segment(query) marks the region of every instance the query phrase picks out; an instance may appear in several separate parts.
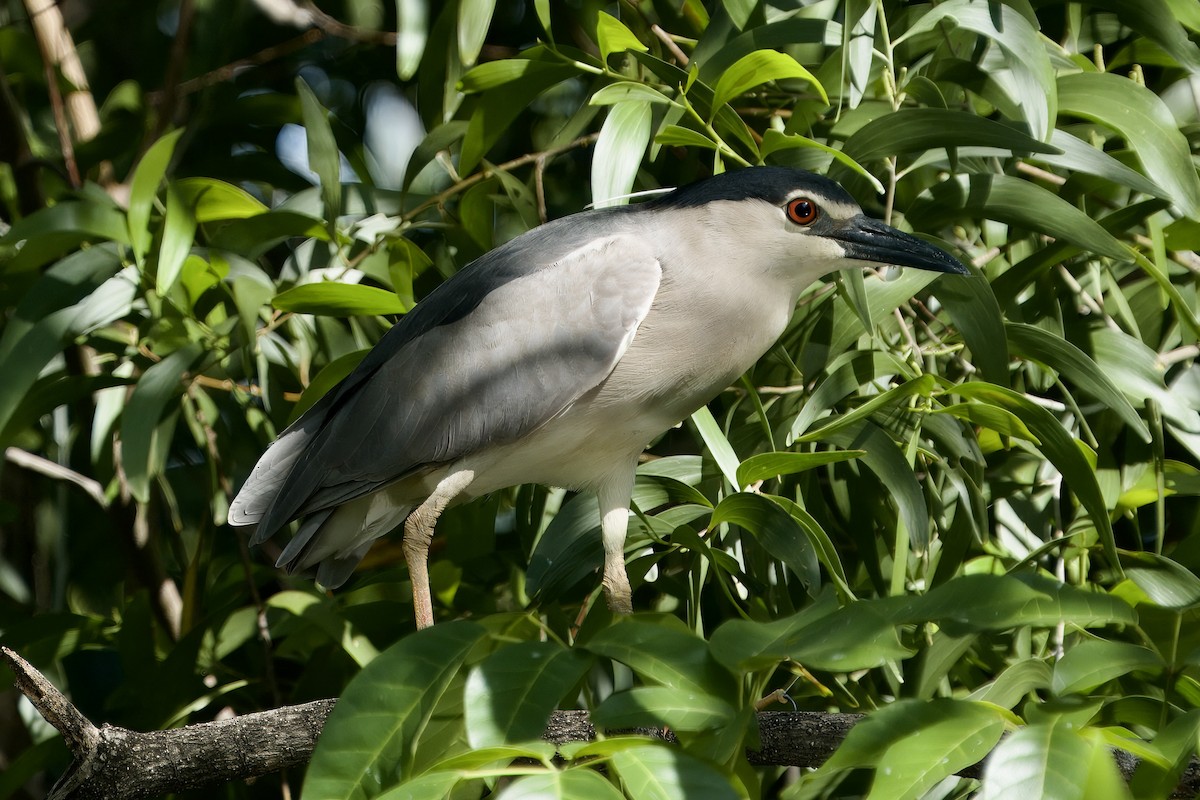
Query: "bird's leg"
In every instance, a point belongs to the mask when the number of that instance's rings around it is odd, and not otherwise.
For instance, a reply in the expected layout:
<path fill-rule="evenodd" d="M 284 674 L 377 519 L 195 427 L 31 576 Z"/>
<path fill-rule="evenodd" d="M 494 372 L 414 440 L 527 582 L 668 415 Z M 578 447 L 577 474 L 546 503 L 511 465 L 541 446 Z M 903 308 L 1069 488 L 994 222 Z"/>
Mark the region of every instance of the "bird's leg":
<path fill-rule="evenodd" d="M 423 503 L 409 515 L 404 524 L 402 547 L 409 571 L 412 584 L 415 622 L 418 630 L 430 627 L 433 623 L 433 614 L 428 572 L 428 552 L 436 522 L 449 502 L 469 485 L 474 479 L 474 472 L 470 470 L 460 470 L 445 477 Z"/>
<path fill-rule="evenodd" d="M 631 589 L 626 570 L 624 547 L 627 531 L 634 473 L 631 468 L 622 477 L 614 478 L 599 491 L 602 537 L 605 557 L 602 584 L 608 606 L 615 613 L 627 614 L 632 612 Z"/>

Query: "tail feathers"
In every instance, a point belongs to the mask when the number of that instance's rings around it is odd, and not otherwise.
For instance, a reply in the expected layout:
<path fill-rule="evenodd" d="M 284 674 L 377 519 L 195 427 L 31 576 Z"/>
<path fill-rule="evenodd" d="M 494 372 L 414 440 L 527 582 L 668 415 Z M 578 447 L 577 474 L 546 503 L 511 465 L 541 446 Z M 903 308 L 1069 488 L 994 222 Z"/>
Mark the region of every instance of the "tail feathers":
<path fill-rule="evenodd" d="M 388 498 L 370 495 L 333 508 L 316 512 L 306 517 L 296 535 L 288 542 L 275 565 L 291 572 L 303 571 L 317 566 L 317 582 L 325 588 L 336 588 L 346 581 L 376 539 L 384 535 L 401 523 L 411 510 L 411 506 L 396 506 L 388 502 Z"/>
<path fill-rule="evenodd" d="M 319 564 L 316 580 L 320 587 L 327 589 L 336 589 L 346 582 L 371 547 L 373 540 L 369 540 L 346 555 L 326 559 Z"/>
<path fill-rule="evenodd" d="M 301 428 L 283 434 L 263 455 L 231 504 L 228 515 L 230 525 L 241 526 L 255 524 L 262 520 L 276 500 L 279 492 L 296 463 L 304 452 L 310 438 Z M 255 536 L 255 544 L 261 543 L 274 532 L 269 530 Z"/>

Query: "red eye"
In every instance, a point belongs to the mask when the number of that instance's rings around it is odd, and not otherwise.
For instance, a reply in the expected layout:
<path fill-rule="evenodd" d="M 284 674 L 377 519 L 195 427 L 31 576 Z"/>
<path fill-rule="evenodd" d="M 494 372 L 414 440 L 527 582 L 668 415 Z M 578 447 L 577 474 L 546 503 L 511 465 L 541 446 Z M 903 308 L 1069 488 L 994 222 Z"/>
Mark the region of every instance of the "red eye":
<path fill-rule="evenodd" d="M 786 212 L 789 219 L 796 224 L 807 225 L 815 221 L 818 216 L 818 207 L 813 201 L 805 197 L 801 197 L 789 201 L 786 207 Z"/>

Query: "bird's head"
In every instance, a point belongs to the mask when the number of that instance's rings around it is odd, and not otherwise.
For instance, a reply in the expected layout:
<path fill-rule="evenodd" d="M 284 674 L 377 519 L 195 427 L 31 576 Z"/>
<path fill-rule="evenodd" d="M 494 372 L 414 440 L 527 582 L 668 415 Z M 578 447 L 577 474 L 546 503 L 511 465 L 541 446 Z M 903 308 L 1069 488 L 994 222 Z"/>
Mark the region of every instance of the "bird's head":
<path fill-rule="evenodd" d="M 944 273 L 969 274 L 968 270 L 956 259 L 934 245 L 866 216 L 850 194 L 832 179 L 801 170 L 781 167 L 757 167 L 728 172 L 681 188 L 653 202 L 659 207 L 704 215 L 704 224 L 696 228 L 711 236 L 714 231 L 725 231 L 734 247 L 741 242 L 741 249 L 732 251 L 762 256 L 763 264 L 791 272 L 791 279 L 806 284 L 819 276 L 840 269 L 878 265 L 910 267 Z"/>

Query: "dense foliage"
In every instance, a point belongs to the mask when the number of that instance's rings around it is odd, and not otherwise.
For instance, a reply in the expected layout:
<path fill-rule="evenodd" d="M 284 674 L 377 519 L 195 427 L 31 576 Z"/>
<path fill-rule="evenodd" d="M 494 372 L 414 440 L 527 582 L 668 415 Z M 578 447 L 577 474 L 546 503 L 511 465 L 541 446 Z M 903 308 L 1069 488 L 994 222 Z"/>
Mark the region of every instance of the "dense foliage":
<path fill-rule="evenodd" d="M 345 0 L 316 7 L 285 2 L 73 3 L 68 21 L 97 112 L 90 127 L 80 73 L 50 59 L 26 2 L 0 1 L 0 215 L 9 225 L 0 247 L 0 638 L 50 675 L 92 719 L 147 730 L 341 694 L 307 776 L 284 776 L 311 797 L 840 797 L 1166 797 L 1196 746 L 1200 723 L 1200 301 L 1200 6 L 1192 0 L 951 0 L 535 2 Z M 718 399 L 651 447 L 639 473 L 627 553 L 637 615 L 616 621 L 598 599 L 599 525 L 594 502 L 547 487 L 518 487 L 446 513 L 430 565 L 440 624 L 417 635 L 398 541 L 381 540 L 346 589 L 329 595 L 272 569 L 277 544 L 255 551 L 224 520 L 232 494 L 276 432 L 350 370 L 393 320 L 469 260 L 547 218 L 759 162 L 805 167 L 836 177 L 874 214 L 941 244 L 973 267 L 974 279 L 847 272 L 811 288 L 780 345 Z M 816 772 L 750 767 L 756 700 L 783 688 L 799 709 L 871 712 L 832 759 Z M 67 763 L 63 744 L 10 694 L 0 695 L 0 798 L 39 792 Z M 680 746 L 620 735 L 555 754 L 538 736 L 553 708 L 589 708 L 598 726 L 670 725 Z M 1107 749 L 1124 748 L 1144 761 L 1127 789 Z M 272 796 L 279 782 L 227 786 L 227 796 Z M 982 780 L 953 774 L 993 752 Z"/>

